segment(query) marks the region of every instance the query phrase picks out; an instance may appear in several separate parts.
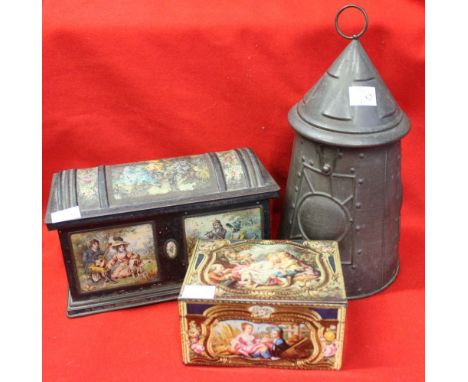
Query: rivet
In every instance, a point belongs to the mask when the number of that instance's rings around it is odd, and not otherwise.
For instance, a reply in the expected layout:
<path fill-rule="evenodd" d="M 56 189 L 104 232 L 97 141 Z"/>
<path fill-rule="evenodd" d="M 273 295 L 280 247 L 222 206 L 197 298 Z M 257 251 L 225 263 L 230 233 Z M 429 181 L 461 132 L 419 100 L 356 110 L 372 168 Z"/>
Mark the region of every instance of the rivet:
<path fill-rule="evenodd" d="M 352 223 L 354 221 L 353 218 L 351 218 L 348 220 Z"/>
<path fill-rule="evenodd" d="M 325 173 L 329 173 L 331 169 L 330 165 L 328 164 L 324 164 L 322 168 L 322 171 Z"/>
<path fill-rule="evenodd" d="M 350 172 L 353 173 L 355 172 L 355 168 L 353 166 L 351 169 L 350 167 Z"/>
<path fill-rule="evenodd" d="M 301 171 L 298 171 L 297 176 L 300 177 L 301 177 L 302 174 Z"/>
<path fill-rule="evenodd" d="M 358 202 L 357 204 L 356 202 L 356 208 L 359 209 L 361 208 L 362 204 Z"/>
<path fill-rule="evenodd" d="M 355 228 L 356 231 L 359 231 L 361 228 L 358 224 Z"/>
<path fill-rule="evenodd" d="M 313 162 L 315 161 L 311 160 L 309 161 L 310 165 L 313 165 L 315 163 Z"/>
<path fill-rule="evenodd" d="M 355 265 L 354 263 L 352 266 L 352 269 L 356 269 L 357 267 L 356 263 Z"/>
<path fill-rule="evenodd" d="M 361 292 L 362 291 L 362 287 L 359 287 L 358 290 L 358 292 Z"/>
<path fill-rule="evenodd" d="M 358 255 L 361 255 L 362 253 L 362 249 L 358 249 L 357 252 Z"/>
<path fill-rule="evenodd" d="M 302 161 L 305 162 L 306 160 L 305 156 L 302 156 Z"/>
<path fill-rule="evenodd" d="M 364 158 L 365 156 L 365 154 L 364 153 L 360 153 L 359 156 L 360 158 Z"/>
<path fill-rule="evenodd" d="M 365 181 L 363 180 L 365 179 L 361 178 L 359 180 L 358 178 L 358 183 L 361 184 Z"/>
<path fill-rule="evenodd" d="M 299 187 L 297 186 L 295 186 L 295 191 L 298 191 L 299 189 Z"/>
<path fill-rule="evenodd" d="M 296 204 L 295 206 L 295 203 L 292 203 L 292 208 L 295 208 Z"/>

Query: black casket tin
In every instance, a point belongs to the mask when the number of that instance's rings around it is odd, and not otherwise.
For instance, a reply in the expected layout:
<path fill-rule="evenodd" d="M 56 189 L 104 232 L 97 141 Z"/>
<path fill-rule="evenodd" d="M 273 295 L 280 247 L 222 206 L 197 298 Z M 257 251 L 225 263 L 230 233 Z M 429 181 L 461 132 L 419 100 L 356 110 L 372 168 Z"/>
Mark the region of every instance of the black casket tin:
<path fill-rule="evenodd" d="M 222 152 L 126 164 L 60 171 L 53 176 L 45 222 L 49 230 L 58 230 L 69 283 L 68 316 L 72 317 L 176 299 L 189 261 L 188 254 L 198 238 L 213 239 L 257 239 L 270 238 L 270 224 L 269 199 L 278 197 L 279 187 L 252 151 L 246 148 Z"/>

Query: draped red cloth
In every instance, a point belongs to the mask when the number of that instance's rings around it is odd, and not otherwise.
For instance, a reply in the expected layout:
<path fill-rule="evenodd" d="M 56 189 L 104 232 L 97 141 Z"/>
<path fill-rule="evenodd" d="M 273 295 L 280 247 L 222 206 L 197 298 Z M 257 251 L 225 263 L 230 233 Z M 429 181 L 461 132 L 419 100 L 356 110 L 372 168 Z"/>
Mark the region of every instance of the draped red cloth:
<path fill-rule="evenodd" d="M 273 238 L 277 233 L 292 147 L 293 131 L 287 123 L 287 112 L 316 82 L 348 43 L 334 31 L 334 16 L 344 1 L 283 0 L 257 1 L 105 0 L 43 0 L 43 204 L 45 210 L 52 173 L 62 169 L 87 167 L 218 151 L 247 146 L 253 149 L 282 188 L 281 199 L 273 203 Z M 67 281 L 57 233 L 43 230 L 43 376 L 45 381 L 177 381 L 265 380 L 288 381 L 295 379 L 374 381 L 420 381 L 424 375 L 424 3 L 416 0 L 374 1 L 359 1 L 369 14 L 369 30 L 360 40 L 399 104 L 407 113 L 412 123 L 412 131 L 402 142 L 402 171 L 404 194 L 401 223 L 401 272 L 394 284 L 379 295 L 349 302 L 343 368 L 340 372 L 189 367 L 182 365 L 177 303 L 171 302 L 73 319 L 66 318 Z M 362 18 L 343 15 L 344 31 L 360 30 Z"/>

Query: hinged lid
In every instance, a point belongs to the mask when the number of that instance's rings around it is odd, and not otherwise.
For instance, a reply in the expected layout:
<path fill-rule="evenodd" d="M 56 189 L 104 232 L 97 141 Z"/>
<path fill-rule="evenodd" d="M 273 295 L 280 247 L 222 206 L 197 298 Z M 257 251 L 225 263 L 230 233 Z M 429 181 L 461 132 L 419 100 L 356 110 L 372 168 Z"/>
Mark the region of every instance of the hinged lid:
<path fill-rule="evenodd" d="M 367 16 L 362 8 L 352 5 L 341 9 L 337 16 L 336 23 L 337 30 L 340 35 L 352 40 L 345 49 L 319 81 L 305 96 L 299 103 L 292 107 L 289 113 L 289 120 L 293 128 L 300 134 L 309 139 L 334 145 L 356 147 L 380 145 L 400 139 L 409 131 L 410 126 L 408 118 L 395 101 L 358 39 L 367 28 Z M 366 20 L 366 25 L 360 34 L 352 36 L 345 36 L 338 27 L 338 17 L 343 10 L 351 7 L 358 8 L 364 13 Z"/>
<path fill-rule="evenodd" d="M 84 219 L 110 216 L 131 212 L 160 209 L 230 198 L 237 198 L 260 195 L 264 198 L 277 196 L 279 187 L 252 151 L 247 148 L 230 151 L 117 165 L 105 166 L 74 170 L 67 170 L 54 174 L 45 221 L 49 228 L 59 228 L 64 224 L 75 223 Z"/>
<path fill-rule="evenodd" d="M 327 303 L 346 303 L 346 297 L 337 241 L 277 241 L 265 240 L 239 241 L 219 240 L 215 241 L 199 240 L 192 253 L 191 261 L 178 300 L 187 301 L 209 301 L 252 302 L 259 303 L 263 301 L 292 304 Z"/>

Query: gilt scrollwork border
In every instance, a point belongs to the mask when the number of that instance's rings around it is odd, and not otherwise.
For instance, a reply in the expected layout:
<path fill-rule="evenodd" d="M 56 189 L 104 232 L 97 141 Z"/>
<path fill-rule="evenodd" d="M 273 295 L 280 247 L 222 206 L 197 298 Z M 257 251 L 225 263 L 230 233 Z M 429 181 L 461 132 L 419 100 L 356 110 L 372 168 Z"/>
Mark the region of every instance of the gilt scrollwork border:
<path fill-rule="evenodd" d="M 330 369 L 335 368 L 336 361 L 323 358 L 322 345 L 320 338 L 324 335 L 325 327 L 320 323 L 321 317 L 317 313 L 299 308 L 287 307 L 275 307 L 273 312 L 269 318 L 262 318 L 253 316 L 247 305 L 243 306 L 229 306 L 221 305 L 209 308 L 202 314 L 205 318 L 201 325 L 201 336 L 205 350 L 203 355 L 191 353 L 186 355 L 188 361 L 200 364 L 226 366 L 262 366 L 276 368 L 295 368 L 304 369 L 319 368 Z M 308 357 L 300 359 L 277 359 L 279 360 L 251 359 L 238 355 L 219 355 L 213 350 L 212 341 L 214 334 L 213 329 L 218 323 L 227 320 L 244 320 L 248 322 L 259 323 L 269 323 L 273 325 L 277 325 L 281 323 L 304 323 L 309 330 L 309 339 L 312 344 L 313 351 Z M 185 326 L 187 330 L 187 322 Z"/>

